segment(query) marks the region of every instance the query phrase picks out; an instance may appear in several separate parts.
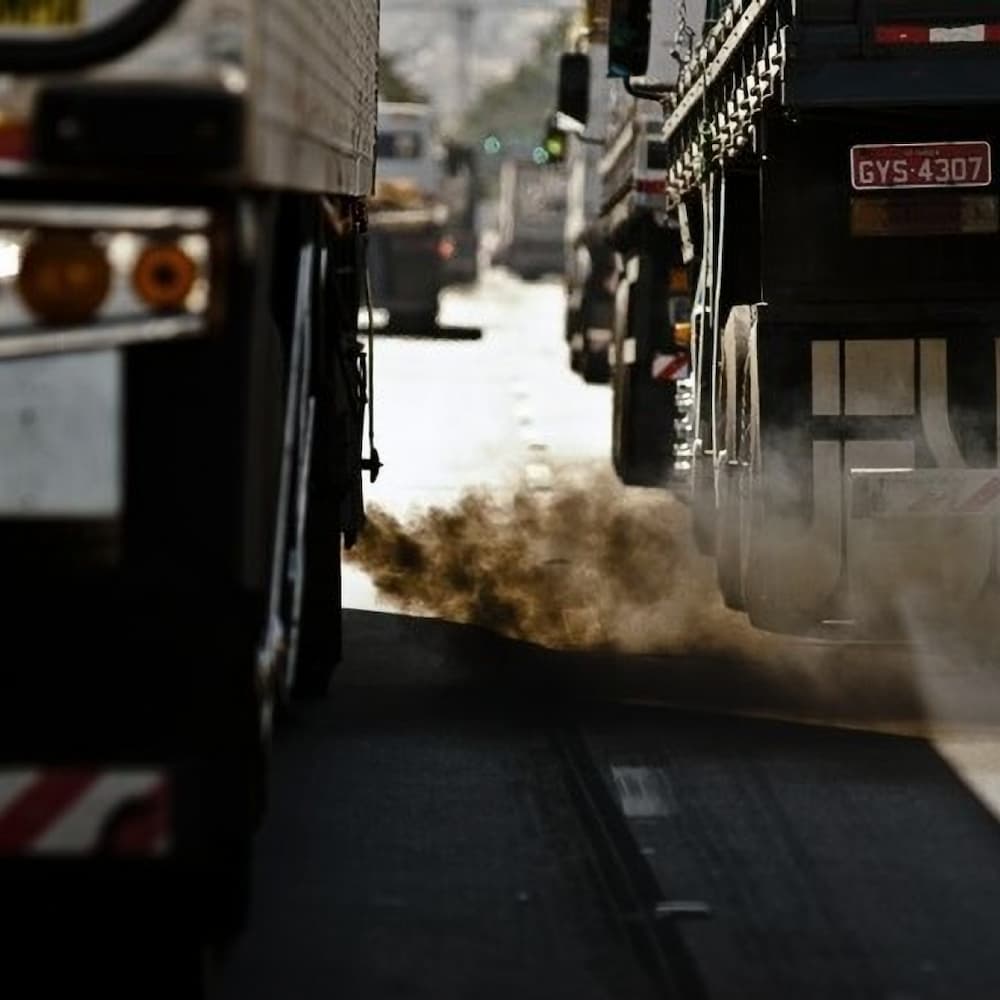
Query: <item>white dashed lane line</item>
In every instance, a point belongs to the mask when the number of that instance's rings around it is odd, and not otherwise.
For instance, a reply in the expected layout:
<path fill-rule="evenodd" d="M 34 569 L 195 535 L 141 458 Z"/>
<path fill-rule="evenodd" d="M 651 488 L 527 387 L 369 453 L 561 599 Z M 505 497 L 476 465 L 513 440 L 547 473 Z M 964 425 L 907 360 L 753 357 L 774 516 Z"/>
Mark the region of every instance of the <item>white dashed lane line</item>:
<path fill-rule="evenodd" d="M 531 390 L 527 383 L 519 376 L 509 381 L 509 388 L 514 401 L 512 411 L 516 423 L 518 436 L 527 449 L 532 460 L 527 462 L 524 469 L 524 479 L 528 489 L 534 492 L 550 492 L 555 482 L 552 467 L 540 458 L 548 451 L 548 446 L 538 432 L 536 411 L 531 402 Z"/>
<path fill-rule="evenodd" d="M 527 463 L 525 470 L 525 480 L 530 489 L 537 492 L 546 492 L 552 490 L 554 478 L 552 470 L 548 464 L 539 462 Z"/>

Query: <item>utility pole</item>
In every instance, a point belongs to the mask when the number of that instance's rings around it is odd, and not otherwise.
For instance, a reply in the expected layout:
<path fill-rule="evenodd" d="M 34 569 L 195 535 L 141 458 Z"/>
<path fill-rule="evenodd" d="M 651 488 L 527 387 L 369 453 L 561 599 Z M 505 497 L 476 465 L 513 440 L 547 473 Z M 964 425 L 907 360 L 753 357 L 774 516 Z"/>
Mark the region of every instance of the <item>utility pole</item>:
<path fill-rule="evenodd" d="M 475 6 L 468 3 L 454 6 L 454 22 L 456 57 L 456 90 L 454 106 L 452 110 L 456 124 L 461 113 L 465 108 L 472 92 L 473 78 L 472 70 L 476 21 L 480 9 Z"/>
<path fill-rule="evenodd" d="M 382 7 L 383 16 L 390 16 L 395 12 L 419 14 L 451 14 L 454 51 L 454 86 L 446 103 L 447 124 L 457 124 L 462 112 L 470 105 L 476 85 L 474 70 L 476 27 L 480 14 L 509 13 L 544 10 L 556 13 L 580 10 L 583 0 L 383 0 Z"/>

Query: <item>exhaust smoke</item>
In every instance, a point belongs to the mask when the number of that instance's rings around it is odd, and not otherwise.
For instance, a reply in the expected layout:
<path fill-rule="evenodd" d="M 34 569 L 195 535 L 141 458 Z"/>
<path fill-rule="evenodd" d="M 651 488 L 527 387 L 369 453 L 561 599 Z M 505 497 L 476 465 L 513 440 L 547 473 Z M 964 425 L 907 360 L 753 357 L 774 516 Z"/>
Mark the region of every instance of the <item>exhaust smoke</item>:
<path fill-rule="evenodd" d="M 988 700 L 967 698 L 967 665 L 956 665 L 916 626 L 910 641 L 883 643 L 792 639 L 752 629 L 745 616 L 725 609 L 715 581 L 715 563 L 695 550 L 687 507 L 665 491 L 625 489 L 606 471 L 576 467 L 559 469 L 552 491 L 472 489 L 448 507 L 431 507 L 402 518 L 378 506 L 369 507 L 369 523 L 359 543 L 346 557 L 368 573 L 383 598 L 403 611 L 479 627 L 553 651 L 569 651 L 575 655 L 546 659 L 558 682 L 577 692 L 617 698 L 661 701 L 697 707 L 918 732 L 938 720 L 938 706 L 955 722 L 984 721 L 994 714 Z M 960 707 L 939 689 L 942 674 L 963 688 Z"/>
<path fill-rule="evenodd" d="M 382 594 L 403 609 L 488 628 L 506 636 L 554 648 L 639 653 L 736 652 L 745 657 L 748 644 L 763 650 L 771 644 L 723 608 L 715 588 L 714 563 L 699 556 L 691 543 L 687 508 L 666 492 L 625 490 L 606 474 L 591 471 L 547 493 L 522 489 L 507 496 L 471 489 L 450 508 L 433 507 L 404 520 L 376 506 L 369 510 L 369 521 L 361 541 L 348 557 L 367 571 Z"/>

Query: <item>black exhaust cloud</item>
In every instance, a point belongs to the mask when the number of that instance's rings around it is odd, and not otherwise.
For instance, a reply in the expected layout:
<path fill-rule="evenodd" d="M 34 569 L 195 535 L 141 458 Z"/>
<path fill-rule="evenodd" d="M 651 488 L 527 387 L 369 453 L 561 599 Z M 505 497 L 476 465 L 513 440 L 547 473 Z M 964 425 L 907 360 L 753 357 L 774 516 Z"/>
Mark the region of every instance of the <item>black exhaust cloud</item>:
<path fill-rule="evenodd" d="M 377 506 L 369 508 L 369 524 L 349 559 L 369 574 L 382 596 L 404 611 L 482 627 L 512 639 L 587 656 L 571 658 L 582 669 L 574 677 L 569 659 L 565 681 L 581 693 L 584 686 L 604 697 L 650 699 L 707 708 L 919 731 L 938 716 L 964 722 L 996 717 L 977 682 L 977 696 L 969 698 L 968 658 L 947 650 L 908 643 L 821 642 L 792 639 L 754 630 L 744 616 L 725 609 L 716 586 L 714 561 L 700 556 L 693 545 L 688 508 L 665 491 L 624 489 L 603 469 L 569 467 L 560 469 L 552 492 L 471 490 L 448 507 L 433 507 L 402 519 Z M 952 678 L 956 658 L 962 665 Z"/>
<path fill-rule="evenodd" d="M 741 617 L 724 610 L 716 589 L 713 564 L 693 550 L 686 507 L 663 491 L 624 490 L 606 473 L 587 471 L 568 476 L 570 482 L 550 492 L 519 491 L 506 497 L 480 489 L 470 491 L 450 508 L 434 507 L 403 521 L 376 505 L 369 510 L 369 523 L 359 544 L 347 557 L 369 573 L 380 592 L 403 609 L 491 629 L 507 636 L 557 648 L 613 650 L 636 653 L 726 652 L 738 648 L 741 656 L 770 654 L 771 641 L 745 625 Z"/>

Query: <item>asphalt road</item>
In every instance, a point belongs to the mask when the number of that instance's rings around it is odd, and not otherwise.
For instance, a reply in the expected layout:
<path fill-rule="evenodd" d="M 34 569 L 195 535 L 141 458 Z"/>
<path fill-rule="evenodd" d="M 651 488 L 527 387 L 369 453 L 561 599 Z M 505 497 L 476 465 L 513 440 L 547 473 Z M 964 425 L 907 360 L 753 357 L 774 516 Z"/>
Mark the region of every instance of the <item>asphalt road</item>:
<path fill-rule="evenodd" d="M 302 711 L 276 741 L 271 813 L 260 838 L 253 922 L 224 968 L 219 994 L 227 998 L 543 998 L 750 997 L 996 998 L 1000 992 L 1000 834 L 990 807 L 997 780 L 993 665 L 970 650 L 777 643 L 754 633 L 720 606 L 708 566 L 692 553 L 683 507 L 668 498 L 618 490 L 607 476 L 609 390 L 581 384 L 565 365 L 558 287 L 493 274 L 476 290 L 447 297 L 444 322 L 485 327 L 481 340 L 378 338 L 379 447 L 387 468 L 371 492 L 378 545 L 347 573 L 345 658 L 328 701 Z"/>

